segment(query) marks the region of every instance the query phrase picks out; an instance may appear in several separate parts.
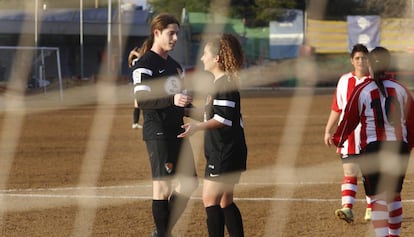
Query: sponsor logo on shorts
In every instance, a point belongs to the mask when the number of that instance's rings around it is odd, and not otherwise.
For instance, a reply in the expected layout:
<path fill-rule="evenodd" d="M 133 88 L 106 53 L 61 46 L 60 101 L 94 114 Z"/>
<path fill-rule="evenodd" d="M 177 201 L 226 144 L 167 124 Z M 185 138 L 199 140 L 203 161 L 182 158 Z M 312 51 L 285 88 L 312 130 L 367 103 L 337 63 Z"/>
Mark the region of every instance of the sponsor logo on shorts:
<path fill-rule="evenodd" d="M 164 166 L 168 174 L 169 173 L 170 174 L 173 170 L 173 164 L 171 163 L 165 163 L 165 165 Z"/>

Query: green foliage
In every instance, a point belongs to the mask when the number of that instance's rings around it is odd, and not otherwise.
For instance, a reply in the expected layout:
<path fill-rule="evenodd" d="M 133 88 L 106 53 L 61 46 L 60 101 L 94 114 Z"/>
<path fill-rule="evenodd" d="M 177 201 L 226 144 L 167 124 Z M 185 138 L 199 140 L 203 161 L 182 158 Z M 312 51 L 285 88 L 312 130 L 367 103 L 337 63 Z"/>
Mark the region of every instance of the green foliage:
<path fill-rule="evenodd" d="M 148 3 L 152 5 L 153 9 L 158 13 L 167 12 L 173 15 L 178 19 L 182 19 L 181 18 L 182 9 L 186 6 L 185 5 L 186 0 L 149 0 Z"/>
<path fill-rule="evenodd" d="M 364 1 L 363 2 L 363 9 L 370 12 L 375 13 L 382 16 L 383 17 L 397 17 L 395 18 L 406 16 L 413 16 L 413 11 L 414 3 L 413 1 L 389 0 L 366 0 Z"/>
<path fill-rule="evenodd" d="M 284 12 L 284 9 L 290 9 L 299 8 L 301 1 L 293 0 L 256 0 L 256 6 L 254 10 L 255 14 L 252 16 L 247 17 L 247 27 L 268 26 L 269 22 L 274 20 Z"/>
<path fill-rule="evenodd" d="M 148 2 L 152 5 L 156 12 L 168 12 L 180 18 L 182 10 L 185 7 L 187 11 L 196 12 L 210 12 L 223 15 L 227 15 L 233 18 L 245 19 L 246 26 L 266 26 L 270 20 L 274 20 L 277 16 L 283 12 L 281 9 L 286 8 L 294 8 L 300 6 L 304 0 L 231 0 L 227 1 L 213 0 L 151 0 Z"/>
<path fill-rule="evenodd" d="M 316 19 L 324 19 L 343 20 L 348 15 L 364 15 L 375 14 L 384 17 L 392 17 L 413 16 L 412 6 L 413 2 L 397 0 L 293 0 L 147 0 L 156 12 L 168 12 L 174 15 L 179 19 L 181 18 L 182 9 L 185 8 L 189 12 L 206 12 L 221 14 L 234 18 L 245 19 L 246 25 L 248 27 L 267 26 L 268 22 L 275 19 L 286 9 L 296 8 L 297 9 L 308 9 L 308 17 Z M 55 8 L 80 8 L 80 0 L 37 0 L 40 8 L 46 3 L 48 9 Z M 0 9 L 33 9 L 36 0 L 0 0 Z M 109 0 L 82 0 L 84 8 L 106 7 Z M 316 4 L 318 9 L 323 9 L 323 15 L 314 14 L 308 7 L 312 4 Z M 112 0 L 113 7 L 116 7 L 120 0 Z"/>
<path fill-rule="evenodd" d="M 199 0 L 195 1 L 186 1 L 186 5 L 185 6 L 187 10 L 187 11 L 196 12 L 208 12 L 210 7 L 210 0 Z"/>

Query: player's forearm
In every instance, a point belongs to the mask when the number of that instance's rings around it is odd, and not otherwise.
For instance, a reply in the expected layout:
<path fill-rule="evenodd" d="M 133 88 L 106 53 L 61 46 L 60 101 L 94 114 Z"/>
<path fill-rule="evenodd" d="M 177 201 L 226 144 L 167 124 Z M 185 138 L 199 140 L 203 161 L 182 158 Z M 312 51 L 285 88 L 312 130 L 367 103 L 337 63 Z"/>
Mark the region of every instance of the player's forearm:
<path fill-rule="evenodd" d="M 224 127 L 225 125 L 214 119 L 211 119 L 204 122 L 197 123 L 198 130 L 202 130 L 213 129 Z"/>
<path fill-rule="evenodd" d="M 332 133 L 337 124 L 338 121 L 340 116 L 340 113 L 333 111 L 331 111 L 325 128 L 325 133 Z"/>
<path fill-rule="evenodd" d="M 136 99 L 138 100 L 138 104 L 141 110 L 142 109 L 161 109 L 173 106 L 173 96 L 170 96 L 162 98 L 152 99 L 140 96 L 137 96 Z"/>

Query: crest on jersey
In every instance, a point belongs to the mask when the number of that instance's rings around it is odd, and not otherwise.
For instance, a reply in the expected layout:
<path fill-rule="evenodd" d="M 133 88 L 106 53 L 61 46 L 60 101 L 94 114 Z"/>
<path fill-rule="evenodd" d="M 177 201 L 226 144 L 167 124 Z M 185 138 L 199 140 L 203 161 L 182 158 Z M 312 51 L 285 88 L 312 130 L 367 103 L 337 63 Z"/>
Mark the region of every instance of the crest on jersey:
<path fill-rule="evenodd" d="M 171 76 L 167 78 L 165 84 L 164 83 L 164 88 L 167 94 L 171 95 L 174 94 L 180 93 L 181 89 L 181 80 L 176 76 Z"/>

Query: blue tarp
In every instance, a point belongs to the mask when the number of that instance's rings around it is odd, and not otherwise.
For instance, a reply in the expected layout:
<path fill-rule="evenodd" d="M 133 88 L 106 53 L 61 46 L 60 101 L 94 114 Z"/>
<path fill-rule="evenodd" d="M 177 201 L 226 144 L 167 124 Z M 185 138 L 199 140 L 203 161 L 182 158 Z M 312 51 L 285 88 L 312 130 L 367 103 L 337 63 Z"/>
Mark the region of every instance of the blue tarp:
<path fill-rule="evenodd" d="M 293 58 L 298 56 L 298 52 L 300 45 L 302 45 L 304 36 L 303 31 L 303 12 L 300 10 L 286 10 L 284 15 L 280 17 L 277 21 L 271 21 L 269 25 L 269 32 L 270 36 L 269 40 L 270 48 L 270 59 L 278 59 Z"/>

